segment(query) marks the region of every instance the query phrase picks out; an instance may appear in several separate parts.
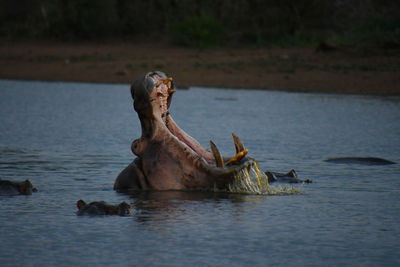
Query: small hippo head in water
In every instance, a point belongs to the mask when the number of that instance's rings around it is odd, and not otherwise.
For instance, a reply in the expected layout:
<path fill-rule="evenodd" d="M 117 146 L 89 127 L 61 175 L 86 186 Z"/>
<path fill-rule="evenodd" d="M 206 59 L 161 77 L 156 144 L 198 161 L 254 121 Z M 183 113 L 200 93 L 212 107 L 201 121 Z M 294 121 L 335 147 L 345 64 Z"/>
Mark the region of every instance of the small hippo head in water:
<path fill-rule="evenodd" d="M 103 201 L 98 201 L 92 202 L 88 204 L 84 201 L 82 200 L 78 200 L 77 203 L 78 212 L 77 213 L 78 216 L 85 215 L 116 215 L 125 216 L 130 214 L 130 210 L 131 206 L 125 202 L 122 202 L 118 205 L 110 205 Z"/>
<path fill-rule="evenodd" d="M 15 194 L 30 195 L 33 193 L 31 192 L 36 192 L 37 190 L 28 179 L 20 182 L 16 181 L 2 180 L 0 177 L 0 194 L 13 195 Z"/>

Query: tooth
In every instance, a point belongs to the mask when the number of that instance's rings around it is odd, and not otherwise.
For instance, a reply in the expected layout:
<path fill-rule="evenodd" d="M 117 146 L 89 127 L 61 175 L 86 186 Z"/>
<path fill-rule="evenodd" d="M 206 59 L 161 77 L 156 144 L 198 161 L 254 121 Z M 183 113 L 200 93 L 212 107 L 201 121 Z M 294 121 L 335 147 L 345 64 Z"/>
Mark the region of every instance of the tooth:
<path fill-rule="evenodd" d="M 234 141 L 236 152 L 237 154 L 245 150 L 244 146 L 241 140 L 233 133 L 232 132 L 232 136 Z"/>
<path fill-rule="evenodd" d="M 210 140 L 210 147 L 214 156 L 217 168 L 218 167 L 224 167 L 224 163 L 221 155 L 218 149 L 214 143 Z"/>
<path fill-rule="evenodd" d="M 165 84 L 167 84 L 173 80 L 172 77 L 170 77 L 166 79 L 162 82 Z"/>
<path fill-rule="evenodd" d="M 248 152 L 248 151 L 249 150 L 246 149 L 242 150 L 242 151 L 238 153 L 226 163 L 226 165 L 230 165 L 239 161 L 243 158 L 245 157 Z"/>

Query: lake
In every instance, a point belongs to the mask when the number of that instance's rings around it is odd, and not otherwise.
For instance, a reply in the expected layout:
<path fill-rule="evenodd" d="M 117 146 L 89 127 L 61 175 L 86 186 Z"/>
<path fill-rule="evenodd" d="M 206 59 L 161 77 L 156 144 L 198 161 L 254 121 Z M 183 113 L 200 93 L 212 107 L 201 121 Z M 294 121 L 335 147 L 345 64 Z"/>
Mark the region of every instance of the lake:
<path fill-rule="evenodd" d="M 15 81 L 0 79 L 0 178 L 11 180 L 30 180 L 39 191 L 29 196 L 0 196 L 0 252 L 1 266 L 266 266 L 274 265 L 287 266 L 391 266 L 400 265 L 400 164 L 386 165 L 336 164 L 323 161 L 331 157 L 358 156 L 380 157 L 400 163 L 400 97 L 381 97 L 202 88 L 178 89 L 172 101 L 170 112 L 179 126 L 207 147 L 211 138 L 224 155 L 234 155 L 234 147 L 231 132 L 240 137 L 252 157 L 257 159 L 262 170 L 285 172 L 294 168 L 301 179 L 312 179 L 314 183 L 293 185 L 302 193 L 291 195 L 251 195 L 204 192 L 146 192 L 129 195 L 117 193 L 112 188 L 118 174 L 134 157 L 130 150 L 130 143 L 141 135 L 139 119 L 133 109 L 128 85 Z M 132 205 L 132 216 L 115 216 L 84 217 L 76 215 L 76 202 L 79 198 L 88 201 L 103 200 L 114 204 L 126 201 Z"/>

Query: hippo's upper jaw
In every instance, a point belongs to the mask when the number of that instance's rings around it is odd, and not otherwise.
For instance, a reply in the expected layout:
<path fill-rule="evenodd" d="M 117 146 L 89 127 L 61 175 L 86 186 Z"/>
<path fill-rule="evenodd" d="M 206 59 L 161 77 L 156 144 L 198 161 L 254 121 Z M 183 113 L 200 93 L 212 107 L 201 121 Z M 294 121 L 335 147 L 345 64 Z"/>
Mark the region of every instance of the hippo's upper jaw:
<path fill-rule="evenodd" d="M 134 100 L 134 108 L 138 115 L 141 123 L 142 133 L 141 137 L 133 141 L 131 148 L 133 153 L 139 157 L 120 173 L 113 188 L 120 190 L 125 189 L 181 190 L 195 188 L 211 188 L 224 190 L 231 186 L 233 181 L 244 173 L 254 173 L 256 181 L 260 184 L 260 179 L 266 180 L 264 175 L 259 170 L 257 164 L 254 160 L 245 157 L 247 151 L 239 139 L 233 134 L 237 155 L 225 163 L 216 146 L 210 141 L 212 153 L 208 151 L 193 138 L 179 128 L 170 115 L 168 109 L 171 103 L 172 96 L 175 91 L 172 79 L 167 77 L 163 72 L 153 71 L 143 75 L 134 82 L 131 88 L 131 93 Z"/>

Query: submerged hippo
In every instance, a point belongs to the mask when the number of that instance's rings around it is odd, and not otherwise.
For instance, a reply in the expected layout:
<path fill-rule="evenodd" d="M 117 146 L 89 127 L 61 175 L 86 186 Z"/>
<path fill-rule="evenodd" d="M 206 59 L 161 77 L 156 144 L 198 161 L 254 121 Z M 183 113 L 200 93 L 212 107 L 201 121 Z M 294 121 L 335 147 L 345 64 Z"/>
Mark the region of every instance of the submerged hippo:
<path fill-rule="evenodd" d="M 33 187 L 32 183 L 27 179 L 27 180 L 19 182 L 15 181 L 3 180 L 0 177 L 0 195 L 16 195 L 20 194 L 25 195 L 31 195 L 32 193 L 37 191 L 37 189 Z"/>
<path fill-rule="evenodd" d="M 326 161 L 324 162 L 343 164 L 353 164 L 372 165 L 387 165 L 396 164 L 396 162 L 395 162 L 381 158 L 373 157 L 339 157 L 335 158 L 329 158 L 323 161 Z"/>
<path fill-rule="evenodd" d="M 77 203 L 78 212 L 77 213 L 78 216 L 85 215 L 116 215 L 125 216 L 130 214 L 130 205 L 125 202 L 123 202 L 118 205 L 110 205 L 103 201 L 97 201 L 86 204 L 86 202 L 82 200 L 78 200 Z"/>
<path fill-rule="evenodd" d="M 134 101 L 133 106 L 138 115 L 141 124 L 142 134 L 140 138 L 133 141 L 131 148 L 132 152 L 138 157 L 118 175 L 114 185 L 114 190 L 145 190 L 149 189 L 164 190 L 210 189 L 217 191 L 243 191 L 260 192 L 268 188 L 268 180 L 266 175 L 260 171 L 257 163 L 254 159 L 246 157 L 247 151 L 238 137 L 233 135 L 236 152 L 235 157 L 223 158 L 214 143 L 210 141 L 211 153 L 203 147 L 194 139 L 186 133 L 176 124 L 168 110 L 175 90 L 172 78 L 168 78 L 165 73 L 158 71 L 152 71 L 141 76 L 131 85 L 131 94 Z"/>
<path fill-rule="evenodd" d="M 293 169 L 286 173 L 282 173 L 266 171 L 265 174 L 267 175 L 269 184 L 270 183 L 273 182 L 279 182 L 298 183 L 312 183 L 312 180 L 308 179 L 302 180 L 299 179 L 295 170 Z"/>

